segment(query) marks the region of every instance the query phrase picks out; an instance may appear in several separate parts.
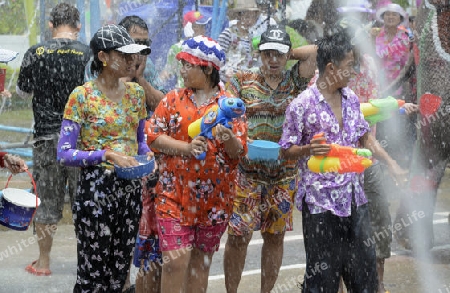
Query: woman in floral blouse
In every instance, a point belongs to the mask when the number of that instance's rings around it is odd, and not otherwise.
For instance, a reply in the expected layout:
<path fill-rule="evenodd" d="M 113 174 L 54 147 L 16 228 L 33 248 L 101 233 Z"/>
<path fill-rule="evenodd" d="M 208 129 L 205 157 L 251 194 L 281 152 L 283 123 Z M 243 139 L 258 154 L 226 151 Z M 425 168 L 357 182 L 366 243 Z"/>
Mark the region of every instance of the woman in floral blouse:
<path fill-rule="evenodd" d="M 376 55 L 380 58 L 383 77 L 381 80 L 381 86 L 386 87 L 397 78 L 403 68 L 406 64 L 408 60 L 410 52 L 410 40 L 402 24 L 407 23 L 406 14 L 402 7 L 397 4 L 388 4 L 387 6 L 380 8 L 377 12 L 377 18 L 384 24 L 376 38 Z M 395 92 L 395 95 L 399 96 L 402 92 L 401 88 Z"/>
<path fill-rule="evenodd" d="M 156 206 L 160 244 L 164 262 L 162 277 L 161 292 L 206 292 L 209 272 L 213 253 L 218 250 L 221 238 L 227 226 L 232 209 L 235 192 L 235 180 L 238 161 L 246 152 L 247 124 L 241 119 L 233 119 L 232 130 L 218 124 L 215 129 L 215 138 L 209 140 L 201 135 L 191 139 L 188 134 L 188 128 L 190 124 L 200 118 L 210 109 L 218 104 L 219 98 L 228 95 L 220 85 L 219 71 L 225 60 L 225 55 L 218 43 L 211 39 L 203 36 L 197 36 L 185 41 L 177 58 L 182 64 L 180 73 L 184 80 L 186 88 L 170 91 L 156 109 L 147 130 L 148 142 L 152 149 L 162 153 L 160 168 L 160 183 L 156 188 L 157 192 Z M 200 161 L 194 157 L 206 151 L 206 158 Z"/>
<path fill-rule="evenodd" d="M 89 44 L 95 56 L 91 68 L 94 73 L 98 73 L 98 77 L 73 90 L 66 105 L 58 149 L 58 160 L 64 165 L 81 167 L 81 173 L 73 209 L 73 213 L 77 243 L 78 260 L 77 277 L 74 292 L 122 292 L 129 268 L 136 235 L 138 230 L 142 204 L 141 199 L 142 190 L 141 179 L 129 180 L 117 178 L 113 165 L 128 167 L 140 165 L 133 156 L 140 154 L 152 154 L 144 140 L 144 127 L 146 114 L 144 89 L 137 84 L 121 82 L 119 78 L 124 77 L 134 64 L 134 53 L 149 54 L 151 49 L 144 45 L 137 45 L 122 26 L 108 25 L 99 29 Z M 77 148 L 77 138 L 80 138 L 80 144 Z"/>

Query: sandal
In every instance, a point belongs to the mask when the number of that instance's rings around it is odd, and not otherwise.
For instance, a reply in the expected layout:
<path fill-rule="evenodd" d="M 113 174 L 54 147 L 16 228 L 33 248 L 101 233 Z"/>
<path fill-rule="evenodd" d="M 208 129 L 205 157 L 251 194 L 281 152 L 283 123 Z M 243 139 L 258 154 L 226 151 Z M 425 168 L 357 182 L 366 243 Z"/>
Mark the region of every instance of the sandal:
<path fill-rule="evenodd" d="M 123 293 L 135 293 L 135 286 L 134 284 L 129 287 L 129 288 L 122 292 Z"/>
<path fill-rule="evenodd" d="M 32 266 L 37 263 L 37 259 L 36 261 L 33 261 L 30 265 L 26 266 L 25 271 L 26 271 L 31 274 L 38 276 L 49 276 L 52 274 L 50 270 L 48 269 L 37 269 Z"/>

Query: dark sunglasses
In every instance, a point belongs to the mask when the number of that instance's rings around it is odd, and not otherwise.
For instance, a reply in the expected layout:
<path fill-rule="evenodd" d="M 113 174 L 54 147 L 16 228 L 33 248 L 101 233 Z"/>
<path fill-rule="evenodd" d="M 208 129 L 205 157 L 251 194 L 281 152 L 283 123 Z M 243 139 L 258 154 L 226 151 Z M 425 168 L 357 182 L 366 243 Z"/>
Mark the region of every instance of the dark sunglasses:
<path fill-rule="evenodd" d="M 149 47 L 151 44 L 151 40 L 149 39 L 134 39 L 134 42 L 139 45 L 144 45 Z"/>

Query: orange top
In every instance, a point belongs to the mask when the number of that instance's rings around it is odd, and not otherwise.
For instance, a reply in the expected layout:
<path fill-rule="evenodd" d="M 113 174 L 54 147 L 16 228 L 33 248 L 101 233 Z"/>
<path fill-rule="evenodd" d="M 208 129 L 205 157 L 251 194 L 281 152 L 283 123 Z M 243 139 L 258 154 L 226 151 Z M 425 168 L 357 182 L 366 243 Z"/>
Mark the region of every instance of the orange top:
<path fill-rule="evenodd" d="M 231 215 L 235 193 L 235 181 L 237 165 L 240 159 L 230 159 L 226 153 L 223 144 L 215 139 L 208 141 L 208 149 L 205 160 L 200 161 L 194 157 L 174 156 L 162 154 L 159 161 L 160 177 L 156 189 L 157 196 L 156 201 L 157 216 L 163 218 L 171 218 L 180 219 L 182 225 L 189 226 L 198 224 L 209 225 L 227 221 Z M 193 98 L 194 92 L 190 89 L 180 89 L 169 92 L 159 104 L 148 123 L 147 132 L 147 142 L 149 146 L 163 133 L 175 139 L 188 142 L 192 140 L 188 134 L 188 126 L 193 122 L 202 117 L 208 109 L 216 105 L 220 96 L 231 96 L 220 87 L 220 91 L 205 104 L 197 106 Z M 244 147 L 243 157 L 247 151 L 247 125 L 244 118 L 233 120 L 233 131 Z"/>

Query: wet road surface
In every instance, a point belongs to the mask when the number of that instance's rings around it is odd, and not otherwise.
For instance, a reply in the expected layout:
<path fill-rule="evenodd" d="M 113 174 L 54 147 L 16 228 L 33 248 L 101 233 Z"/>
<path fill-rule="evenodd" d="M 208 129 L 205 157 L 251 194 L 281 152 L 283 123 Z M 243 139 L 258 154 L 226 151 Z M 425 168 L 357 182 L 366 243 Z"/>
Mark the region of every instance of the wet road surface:
<path fill-rule="evenodd" d="M 51 263 L 52 277 L 36 277 L 25 272 L 24 268 L 36 258 L 38 250 L 36 239 L 32 234 L 31 229 L 23 232 L 1 229 L 0 234 L 0 292 L 11 293 L 47 293 L 54 292 L 61 293 L 72 292 L 73 285 L 76 277 L 76 243 L 73 226 L 69 224 L 70 214 L 66 215 L 66 223 L 60 226 L 54 240 Z M 385 272 L 385 284 L 390 293 L 427 293 L 431 292 L 442 293 L 450 292 L 450 226 L 448 222 L 448 216 L 450 212 L 450 171 L 448 168 L 440 188 L 434 218 L 435 246 L 431 252 L 429 259 L 418 258 L 409 251 L 405 250 L 394 241 L 392 245 L 393 256 L 386 261 Z M 301 292 L 297 287 L 297 283 L 303 279 L 305 264 L 305 255 L 301 230 L 301 212 L 294 212 L 294 231 L 286 233 L 284 258 L 279 277 L 273 293 Z M 260 275 L 260 254 L 262 243 L 259 232 L 256 232 L 249 246 L 246 263 L 239 291 L 241 293 L 259 293 Z M 223 253 L 226 235 L 224 235 L 220 249 L 214 256 L 210 274 L 208 292 L 219 293 L 225 293 L 223 270 Z M 391 207 L 391 214 L 393 218 L 399 202 L 395 195 L 390 197 Z M 133 270 L 133 275 L 138 271 Z"/>

